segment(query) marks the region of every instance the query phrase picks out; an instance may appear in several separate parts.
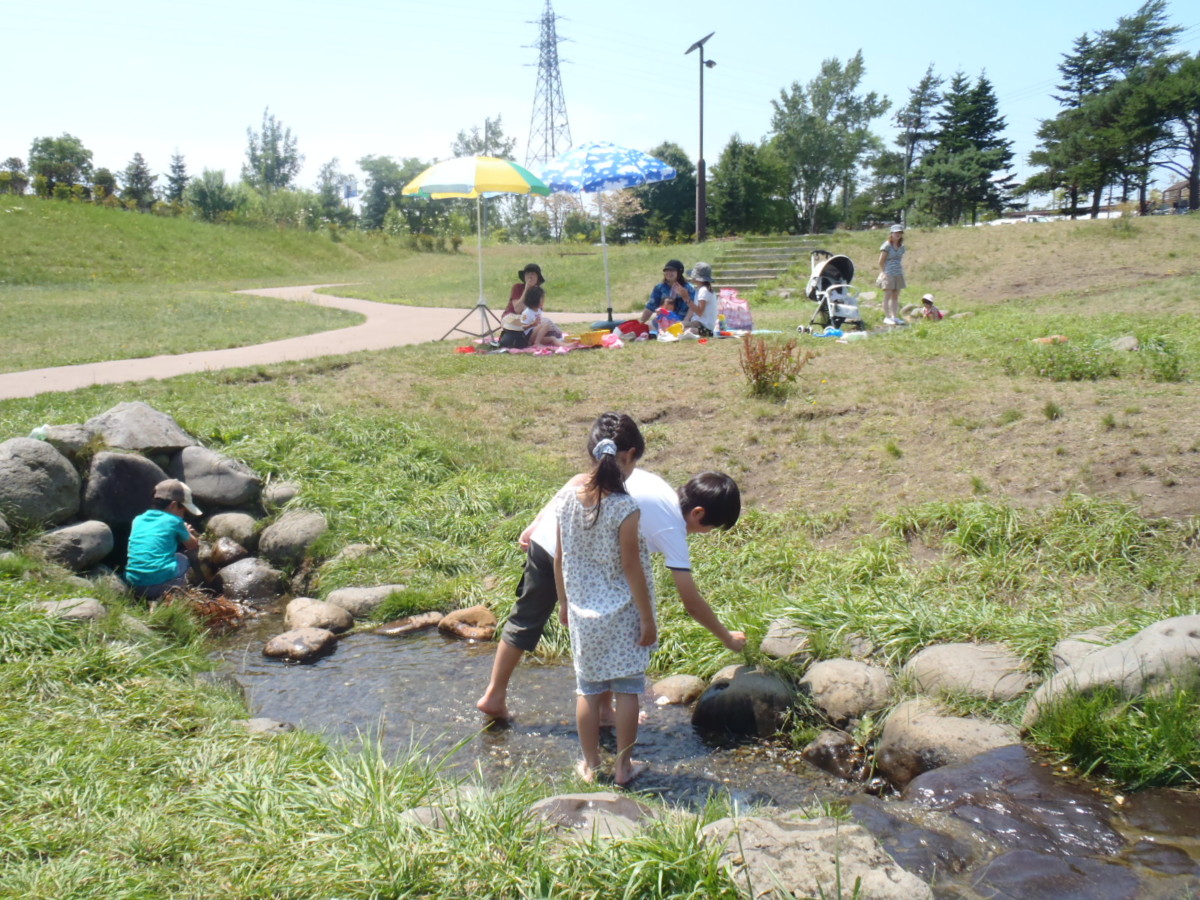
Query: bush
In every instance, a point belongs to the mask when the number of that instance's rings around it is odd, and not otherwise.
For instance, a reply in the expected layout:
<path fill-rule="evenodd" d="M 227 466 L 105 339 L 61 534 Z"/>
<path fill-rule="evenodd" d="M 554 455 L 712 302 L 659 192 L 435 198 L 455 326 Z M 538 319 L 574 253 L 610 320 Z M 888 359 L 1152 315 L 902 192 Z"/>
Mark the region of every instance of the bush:
<path fill-rule="evenodd" d="M 740 366 L 747 379 L 751 396 L 782 399 L 790 392 L 801 370 L 814 355 L 810 350 L 798 350 L 796 341 L 792 339 L 785 343 L 769 342 L 763 337 L 747 336 L 743 341 L 740 352 Z"/>

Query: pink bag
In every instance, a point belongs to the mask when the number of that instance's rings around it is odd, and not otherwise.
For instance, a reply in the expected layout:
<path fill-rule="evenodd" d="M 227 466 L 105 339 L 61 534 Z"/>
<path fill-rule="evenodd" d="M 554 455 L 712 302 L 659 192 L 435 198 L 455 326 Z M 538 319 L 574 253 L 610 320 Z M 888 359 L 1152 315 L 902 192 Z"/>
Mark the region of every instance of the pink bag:
<path fill-rule="evenodd" d="M 752 316 L 747 301 L 739 296 L 735 290 L 729 289 L 722 289 L 719 294 L 718 315 L 724 317 L 724 326 L 727 331 L 744 331 L 748 332 L 753 330 Z"/>

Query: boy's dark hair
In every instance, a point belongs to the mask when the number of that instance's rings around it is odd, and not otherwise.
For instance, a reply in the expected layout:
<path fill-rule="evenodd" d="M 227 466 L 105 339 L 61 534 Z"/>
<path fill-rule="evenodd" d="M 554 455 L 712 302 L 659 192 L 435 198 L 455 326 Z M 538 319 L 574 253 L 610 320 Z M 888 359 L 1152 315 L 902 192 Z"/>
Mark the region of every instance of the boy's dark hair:
<path fill-rule="evenodd" d="M 701 507 L 705 512 L 699 524 L 725 530 L 733 527 L 739 519 L 741 508 L 740 490 L 734 479 L 727 474 L 709 471 L 697 474 L 678 490 L 681 512 L 686 516 L 694 508 Z"/>
<path fill-rule="evenodd" d="M 527 289 L 524 294 L 523 301 L 526 307 L 532 309 L 536 309 L 541 306 L 544 298 L 544 291 L 540 286 L 535 286 Z"/>
<path fill-rule="evenodd" d="M 151 499 L 151 508 L 157 510 L 166 510 L 170 505 L 172 501 L 167 499 L 155 497 Z"/>

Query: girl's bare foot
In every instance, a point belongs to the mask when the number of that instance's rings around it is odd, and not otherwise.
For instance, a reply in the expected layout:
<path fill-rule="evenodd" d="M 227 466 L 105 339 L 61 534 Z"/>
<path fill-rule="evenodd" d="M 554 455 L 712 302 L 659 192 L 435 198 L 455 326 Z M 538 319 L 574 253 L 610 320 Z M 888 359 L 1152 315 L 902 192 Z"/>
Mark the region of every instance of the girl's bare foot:
<path fill-rule="evenodd" d="M 580 759 L 576 764 L 574 770 L 576 775 L 583 781 L 587 783 L 594 783 L 596 778 L 594 769 L 584 760 Z"/>
<path fill-rule="evenodd" d="M 646 764 L 641 763 L 630 760 L 626 765 L 618 762 L 614 774 L 614 781 L 617 786 L 621 788 L 626 788 L 641 774 L 647 769 Z"/>
<path fill-rule="evenodd" d="M 510 718 L 505 702 L 502 700 L 498 702 L 490 697 L 486 693 L 476 702 L 476 707 L 481 713 L 494 719 L 505 720 Z"/>

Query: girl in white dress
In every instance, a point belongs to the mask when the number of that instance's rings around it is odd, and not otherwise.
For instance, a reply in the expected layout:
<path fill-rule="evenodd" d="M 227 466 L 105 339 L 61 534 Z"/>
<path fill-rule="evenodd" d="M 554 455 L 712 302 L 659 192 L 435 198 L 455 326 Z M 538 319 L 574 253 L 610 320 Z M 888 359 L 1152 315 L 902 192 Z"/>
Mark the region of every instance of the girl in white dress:
<path fill-rule="evenodd" d="M 582 779 L 593 782 L 600 763 L 599 727 L 601 703 L 609 691 L 616 697 L 615 720 L 618 750 L 613 779 L 619 787 L 627 785 L 642 769 L 633 761 L 644 676 L 657 636 L 648 549 L 638 530 L 640 514 L 637 503 L 626 493 L 624 481 L 634 469 L 645 442 L 630 416 L 610 413 L 600 416 L 593 429 L 595 466 L 584 482 L 565 486 L 557 498 L 559 540 L 555 558 L 555 574 L 561 613 L 569 627 L 577 681 L 577 725 L 583 757 L 576 770 Z"/>

